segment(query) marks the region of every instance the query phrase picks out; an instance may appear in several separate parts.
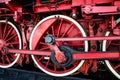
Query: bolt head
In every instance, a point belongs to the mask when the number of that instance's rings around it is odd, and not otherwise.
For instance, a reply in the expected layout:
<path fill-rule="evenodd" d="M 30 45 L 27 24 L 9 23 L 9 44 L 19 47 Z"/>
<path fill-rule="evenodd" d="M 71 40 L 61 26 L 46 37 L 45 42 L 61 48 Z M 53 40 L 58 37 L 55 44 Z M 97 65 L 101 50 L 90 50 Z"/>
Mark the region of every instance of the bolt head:
<path fill-rule="evenodd" d="M 54 44 L 55 42 L 54 36 L 52 35 L 47 35 L 45 38 L 45 43 L 50 44 Z"/>

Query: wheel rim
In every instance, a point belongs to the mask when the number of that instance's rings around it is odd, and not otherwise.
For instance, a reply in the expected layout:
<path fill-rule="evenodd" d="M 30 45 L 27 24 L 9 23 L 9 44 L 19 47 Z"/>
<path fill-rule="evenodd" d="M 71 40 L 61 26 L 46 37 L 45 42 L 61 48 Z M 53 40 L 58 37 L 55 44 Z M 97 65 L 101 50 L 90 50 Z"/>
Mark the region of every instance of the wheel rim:
<path fill-rule="evenodd" d="M 120 60 L 105 60 L 105 62 L 110 71 L 119 79 L 120 79 Z M 116 42 L 111 42 L 112 43 L 108 45 L 110 46 L 107 48 L 105 47 L 109 46 L 106 44 L 109 43 L 107 40 L 104 40 L 103 42 L 103 46 L 102 50 L 105 51 L 111 51 L 113 47 L 114 50 L 118 50 L 116 51 L 120 50 L 118 48 L 118 44 L 116 48 L 114 48 L 115 47 L 113 43 L 114 43 Z M 109 36 L 110 34 L 110 32 L 108 30 L 105 35 L 105 36 Z M 111 49 L 111 47 L 112 47 L 112 48 Z"/>
<path fill-rule="evenodd" d="M 21 49 L 22 45 L 21 47 L 21 41 L 22 41 L 18 30 L 14 24 L 8 21 L 4 20 L 0 20 L 0 67 L 3 68 L 8 68 L 14 65 L 18 60 L 20 56 L 20 54 L 14 53 L 6 53 L 5 54 L 4 49 L 8 48 L 6 49 Z"/>
<path fill-rule="evenodd" d="M 33 46 L 33 38 L 34 40 L 33 36 L 36 34 L 34 34 L 37 29 L 42 27 L 39 26 L 46 21 L 54 18 L 58 16 L 59 18 L 58 22 L 55 22 L 58 24 L 54 24 L 50 27 L 49 28 L 47 31 L 42 34 L 40 38 L 39 43 L 37 46 L 41 46 L 36 48 L 35 49 L 43 50 L 50 50 L 46 47 L 42 47 L 42 46 L 46 46 L 46 44 L 45 44 L 43 39 L 47 34 L 51 34 L 55 36 L 56 37 L 79 37 L 83 36 L 81 37 L 86 37 L 86 35 L 82 27 L 81 26 L 81 25 L 71 18 L 66 16 L 60 15 L 54 15 L 50 16 L 46 18 L 45 18 L 38 23 L 33 30 L 33 31 L 30 38 L 30 49 L 32 50 L 35 48 L 33 48 L 32 44 Z M 50 57 L 40 56 L 36 56 L 32 55 L 32 58 L 35 63 L 39 69 L 40 69 L 44 72 L 50 75 L 55 76 L 61 77 L 59 76 L 65 76 L 69 75 L 73 73 L 81 67 L 84 62 L 84 60 L 74 62 L 73 64 L 68 67 L 63 67 L 65 68 L 57 66 L 51 62 Z M 85 50 L 87 53 L 88 49 L 88 43 L 87 41 L 83 42 L 79 41 L 80 42 L 69 42 L 69 46 L 76 48 L 78 48 L 78 46 L 80 46 L 84 48 L 84 52 Z M 57 45 L 61 46 L 62 45 L 68 45 L 68 43 L 64 42 L 57 42 Z M 75 24 L 72 24 L 73 23 Z M 59 27 L 56 27 L 57 26 Z"/>

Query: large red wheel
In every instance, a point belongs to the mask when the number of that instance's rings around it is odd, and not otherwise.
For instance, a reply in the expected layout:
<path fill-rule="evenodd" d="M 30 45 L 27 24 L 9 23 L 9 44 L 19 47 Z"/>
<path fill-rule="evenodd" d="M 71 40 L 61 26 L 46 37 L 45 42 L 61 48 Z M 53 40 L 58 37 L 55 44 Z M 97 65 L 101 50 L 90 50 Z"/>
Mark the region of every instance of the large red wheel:
<path fill-rule="evenodd" d="M 38 23 L 33 30 L 33 31 L 30 38 L 30 49 L 33 50 L 38 50 L 51 51 L 51 50 L 47 43 L 46 45 L 44 38 L 45 40 L 45 37 L 49 34 L 54 36 L 55 37 L 60 37 L 58 38 L 63 37 L 86 37 L 86 35 L 81 25 L 73 19 L 69 17 L 62 15 L 53 15 L 51 16 L 50 16 L 46 18 L 45 18 Z M 78 70 L 82 65 L 84 62 L 84 60 L 82 60 L 76 61 L 71 64 L 68 66 L 66 66 L 62 67 L 57 65 L 52 62 L 50 56 L 42 56 L 32 55 L 32 58 L 35 63 L 39 69 L 40 69 L 44 72 L 50 75 L 54 76 L 58 76 L 58 77 L 62 76 L 66 76 L 71 74 Z M 74 50 L 79 50 L 88 51 L 88 42 L 86 41 L 78 41 L 74 42 L 56 42 L 56 45 L 59 47 L 64 46 L 68 46 L 74 48 Z"/>
<path fill-rule="evenodd" d="M 113 59 L 111 60 L 105 60 L 105 62 L 110 71 L 119 79 L 120 79 L 120 59 Z M 120 51 L 120 40 L 114 40 L 110 41 L 104 40 L 103 42 L 103 46 L 102 50 L 105 51 Z M 115 22 L 117 23 L 117 27 L 120 27 L 120 19 L 119 19 Z M 108 30 L 105 35 L 105 36 L 109 36 L 112 35 Z"/>
<path fill-rule="evenodd" d="M 7 68 L 13 66 L 18 60 L 20 56 L 20 54 L 14 53 L 8 53 L 7 54 L 6 49 L 21 49 L 22 46 L 20 45 L 22 44 L 21 41 L 22 41 L 18 30 L 14 24 L 9 21 L 4 20 L 0 20 L 0 67 L 3 68 Z"/>

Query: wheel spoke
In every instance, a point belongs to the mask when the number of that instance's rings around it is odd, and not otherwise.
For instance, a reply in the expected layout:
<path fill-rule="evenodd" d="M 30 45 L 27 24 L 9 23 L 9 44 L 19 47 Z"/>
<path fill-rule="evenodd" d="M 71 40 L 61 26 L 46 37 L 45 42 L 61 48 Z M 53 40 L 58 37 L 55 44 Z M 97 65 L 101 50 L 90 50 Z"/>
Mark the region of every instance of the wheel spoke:
<path fill-rule="evenodd" d="M 6 21 L 3 33 L 3 39 L 6 35 L 6 31 L 8 26 L 8 23 Z"/>
<path fill-rule="evenodd" d="M 6 41 L 6 39 L 11 33 L 13 29 L 13 28 L 10 27 L 10 28 L 6 34 L 4 38 Z"/>
<path fill-rule="evenodd" d="M 60 33 L 62 27 L 63 19 L 61 19 L 60 22 L 58 29 L 57 37 L 59 37 Z"/>
<path fill-rule="evenodd" d="M 13 59 L 17 58 L 14 56 L 18 54 L 13 53 L 9 53 L 12 55 L 10 55 L 12 59 Z"/>
<path fill-rule="evenodd" d="M 58 70 L 57 69 L 57 65 L 55 63 L 54 65 L 54 71 Z"/>
<path fill-rule="evenodd" d="M 52 26 L 52 34 L 55 35 L 54 28 L 54 26 Z"/>
<path fill-rule="evenodd" d="M 64 37 L 72 27 L 73 26 L 73 22 L 68 29 L 63 33 L 62 37 Z"/>
<path fill-rule="evenodd" d="M 6 40 L 6 42 L 10 41 L 10 40 L 15 38 L 16 36 L 17 38 L 17 34 L 13 34 L 11 37 Z"/>
<path fill-rule="evenodd" d="M 43 56 L 39 58 L 38 61 L 41 61 L 44 57 Z"/>
<path fill-rule="evenodd" d="M 6 54 L 6 60 L 10 65 L 11 62 L 8 56 Z"/>
<path fill-rule="evenodd" d="M 49 59 L 46 64 L 46 66 L 47 68 L 50 62 L 50 59 Z"/>
<path fill-rule="evenodd" d="M 12 45 L 14 44 L 8 46 L 12 47 L 10 48 L 16 48 Z"/>
<path fill-rule="evenodd" d="M 19 42 L 12 42 L 10 43 L 6 43 L 9 45 L 19 44 Z"/>
<path fill-rule="evenodd" d="M 40 50 L 45 50 L 50 48 L 47 46 L 42 47 Z"/>
<path fill-rule="evenodd" d="M 5 57 L 2 52 L 2 64 L 5 64 L 5 59 L 4 61 Z"/>
<path fill-rule="evenodd" d="M 120 64 L 118 64 L 113 68 L 116 69 L 120 68 Z"/>
<path fill-rule="evenodd" d="M 48 45 L 44 42 L 40 42 L 39 44 L 46 45 L 46 46 Z"/>

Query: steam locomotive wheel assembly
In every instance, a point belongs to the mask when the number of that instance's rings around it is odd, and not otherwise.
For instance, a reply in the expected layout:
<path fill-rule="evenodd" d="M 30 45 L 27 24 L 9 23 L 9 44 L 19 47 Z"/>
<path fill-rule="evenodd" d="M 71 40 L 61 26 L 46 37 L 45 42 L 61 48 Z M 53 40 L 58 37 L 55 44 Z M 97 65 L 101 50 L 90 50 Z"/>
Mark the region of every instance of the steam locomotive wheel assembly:
<path fill-rule="evenodd" d="M 78 23 L 73 19 L 69 17 L 62 15 L 53 15 L 46 18 L 45 18 L 38 23 L 33 30 L 33 31 L 30 38 L 30 49 L 33 50 L 37 50 L 52 51 L 56 51 L 50 46 L 55 46 L 59 48 L 59 47 L 64 46 L 66 46 L 74 48 L 74 50 L 79 50 L 81 48 L 80 50 L 87 52 L 88 50 L 88 42 L 86 41 L 79 41 L 67 42 L 63 41 L 55 42 L 52 38 L 48 37 L 45 36 L 50 35 L 51 35 L 55 37 L 86 37 L 86 34 L 81 25 Z M 58 77 L 62 76 L 66 76 L 71 74 L 78 70 L 82 65 L 84 62 L 84 60 L 75 61 L 71 64 L 68 65 L 70 66 L 60 66 L 54 63 L 54 61 L 52 61 L 50 56 L 42 56 L 32 55 L 32 58 L 35 63 L 37 66 L 39 68 L 44 72 L 50 75 L 54 76 L 58 76 Z M 64 56 L 68 59 L 63 62 L 58 62 L 56 63 L 63 64 L 67 63 L 68 62 L 66 61 L 71 59 L 69 58 L 71 57 Z M 56 60 L 57 62 L 57 58 L 62 57 L 58 55 L 56 55 L 59 57 L 54 57 Z M 50 43 L 47 43 L 45 42 L 45 38 L 47 38 L 47 39 L 46 41 Z M 67 55 L 64 53 L 65 51 L 63 50 L 63 55 Z M 67 47 L 66 49 L 68 49 Z"/>
<path fill-rule="evenodd" d="M 0 20 L 0 67 L 3 68 L 7 68 L 13 66 L 18 60 L 20 56 L 20 54 L 14 53 L 8 53 L 7 54 L 6 49 L 21 49 L 22 48 L 22 44 L 21 46 L 22 42 L 21 37 L 19 32 L 15 25 L 9 21 L 5 20 Z"/>
<path fill-rule="evenodd" d="M 113 74 L 119 79 L 120 79 L 120 59 L 119 58 L 117 59 L 109 60 L 105 60 L 106 65 Z M 104 40 L 103 43 L 103 51 L 108 51 L 112 50 L 115 51 L 119 51 L 120 46 L 119 48 L 120 45 L 119 43 L 120 41 L 119 40 L 115 41 L 110 41 Z M 105 36 L 109 36 L 110 34 L 110 33 L 108 30 L 105 35 Z"/>
<path fill-rule="evenodd" d="M 47 74 L 53 76 L 58 77 L 62 77 L 66 76 L 79 74 L 80 76 L 85 77 L 84 74 L 92 77 L 91 74 L 96 73 L 100 71 L 104 74 L 110 76 L 103 71 L 108 72 L 104 67 L 104 63 L 115 77 L 114 78 L 120 79 L 120 17 L 120 0 L 24 0 L 0 0 L 0 68 L 7 68 L 11 67 L 17 63 L 19 64 L 13 68 L 19 68 L 19 66 L 26 69 L 26 65 L 32 65 L 30 70 L 34 71 L 34 68 L 36 72 L 36 67 Z M 98 73 L 97 75 L 100 75 L 101 78 L 105 76 Z M 82 73 L 83 75 L 80 75 Z"/>

